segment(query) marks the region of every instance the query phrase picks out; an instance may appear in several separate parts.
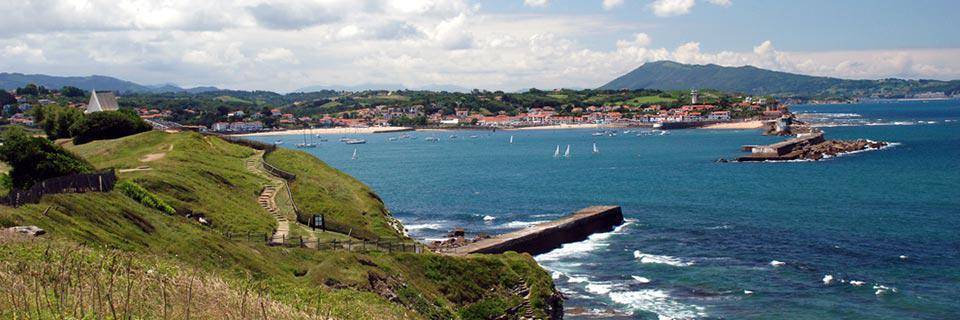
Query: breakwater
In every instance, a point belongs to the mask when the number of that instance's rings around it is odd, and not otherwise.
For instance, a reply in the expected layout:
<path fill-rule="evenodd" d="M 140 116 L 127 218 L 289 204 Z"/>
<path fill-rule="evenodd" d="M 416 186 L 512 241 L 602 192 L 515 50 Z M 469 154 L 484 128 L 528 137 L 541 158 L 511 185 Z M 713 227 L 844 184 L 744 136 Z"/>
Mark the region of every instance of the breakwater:
<path fill-rule="evenodd" d="M 625 221 L 620 206 L 593 206 L 581 210 L 557 220 L 536 225 L 520 230 L 471 243 L 467 245 L 453 249 L 449 253 L 459 255 L 477 253 L 493 254 L 511 251 L 527 253 L 534 255 L 548 252 L 566 243 L 582 241 L 594 233 L 605 232 L 612 230 Z"/>

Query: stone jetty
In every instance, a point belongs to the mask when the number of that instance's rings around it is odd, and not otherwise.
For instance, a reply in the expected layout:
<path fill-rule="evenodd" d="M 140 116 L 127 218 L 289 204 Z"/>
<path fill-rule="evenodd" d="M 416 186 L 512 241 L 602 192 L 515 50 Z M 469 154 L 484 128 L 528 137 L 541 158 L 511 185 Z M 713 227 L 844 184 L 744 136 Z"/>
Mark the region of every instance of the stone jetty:
<path fill-rule="evenodd" d="M 527 253 L 534 255 L 548 252 L 566 243 L 576 242 L 584 240 L 592 234 L 610 231 L 625 221 L 620 206 L 595 206 L 589 207 L 557 220 L 536 225 L 520 230 L 471 243 L 464 246 L 452 249 L 446 253 L 460 255 L 477 253 L 494 254 L 510 251 Z"/>

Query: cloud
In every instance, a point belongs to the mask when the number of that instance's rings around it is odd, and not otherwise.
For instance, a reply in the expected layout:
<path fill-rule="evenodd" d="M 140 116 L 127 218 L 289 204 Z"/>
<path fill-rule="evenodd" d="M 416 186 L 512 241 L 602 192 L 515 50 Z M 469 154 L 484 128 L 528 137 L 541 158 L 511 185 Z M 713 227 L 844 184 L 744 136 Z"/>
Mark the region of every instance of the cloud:
<path fill-rule="evenodd" d="M 255 60 L 259 62 L 285 62 L 295 64 L 299 64 L 299 61 L 291 50 L 285 48 L 279 47 L 281 48 L 262 49 L 256 56 Z"/>
<path fill-rule="evenodd" d="M 650 4 L 650 7 L 653 11 L 655 15 L 662 17 L 667 17 L 688 14 L 695 4 L 695 0 L 657 0 Z"/>
<path fill-rule="evenodd" d="M 461 14 L 457 16 L 443 21 L 436 25 L 432 38 L 438 44 L 443 48 L 453 50 L 466 49 L 472 47 L 473 38 L 471 33 L 466 28 L 467 15 Z"/>
<path fill-rule="evenodd" d="M 625 0 L 603 0 L 602 3 L 602 7 L 606 10 L 610 10 L 623 4 Z"/>
<path fill-rule="evenodd" d="M 549 4 L 549 0 L 524 0 L 524 5 L 531 7 L 543 7 Z"/>
<path fill-rule="evenodd" d="M 309 2 L 288 2 L 284 3 L 261 3 L 248 8 L 248 12 L 254 17 L 259 24 L 267 28 L 286 29 L 300 29 L 317 25 L 338 21 L 341 17 L 331 7 Z"/>

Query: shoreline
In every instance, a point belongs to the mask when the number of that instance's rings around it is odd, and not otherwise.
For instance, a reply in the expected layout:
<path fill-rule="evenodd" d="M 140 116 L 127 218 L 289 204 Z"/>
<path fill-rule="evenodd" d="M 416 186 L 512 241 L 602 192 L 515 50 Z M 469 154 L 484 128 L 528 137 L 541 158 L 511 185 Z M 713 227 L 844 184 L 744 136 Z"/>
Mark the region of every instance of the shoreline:
<path fill-rule="evenodd" d="M 730 122 L 726 122 L 713 124 L 704 126 L 697 129 L 718 130 L 737 130 L 760 129 L 763 127 L 763 121 L 759 120 L 750 120 L 752 121 Z"/>
<path fill-rule="evenodd" d="M 328 128 L 306 129 L 300 129 L 273 131 L 267 131 L 250 133 L 234 134 L 230 134 L 227 136 L 242 137 L 266 136 L 283 135 L 317 134 L 327 135 L 360 134 L 370 134 L 396 132 L 411 131 L 415 129 L 408 127 L 365 127 L 363 128 Z"/>
<path fill-rule="evenodd" d="M 560 124 L 556 125 L 550 125 L 540 126 L 524 127 L 503 129 L 501 130 L 508 131 L 518 131 L 541 130 L 556 130 L 579 129 L 593 129 L 602 128 L 605 126 L 609 127 L 613 127 L 612 125 L 594 124 Z"/>

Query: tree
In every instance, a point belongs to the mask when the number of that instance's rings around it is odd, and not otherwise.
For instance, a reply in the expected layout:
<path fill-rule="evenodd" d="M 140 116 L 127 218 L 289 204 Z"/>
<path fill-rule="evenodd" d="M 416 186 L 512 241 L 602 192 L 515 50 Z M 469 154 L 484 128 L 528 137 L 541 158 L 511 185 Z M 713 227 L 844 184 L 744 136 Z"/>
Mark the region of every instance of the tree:
<path fill-rule="evenodd" d="M 70 132 L 74 139 L 74 144 L 81 144 L 96 140 L 113 139 L 127 136 L 151 130 L 152 127 L 136 115 L 132 110 L 126 109 L 122 109 L 119 111 L 111 111 L 97 112 L 87 115 L 83 120 L 76 123 L 70 128 Z"/>
<path fill-rule="evenodd" d="M 35 120 L 44 130 L 49 140 L 53 140 L 71 137 L 70 129 L 74 124 L 83 120 L 84 116 L 83 112 L 75 108 L 56 105 L 49 105 L 38 107 L 33 109 Z"/>
<path fill-rule="evenodd" d="M 71 98 L 78 97 L 84 97 L 85 95 L 85 91 L 76 87 L 70 86 L 65 86 L 60 90 L 61 94 L 65 97 Z"/>
<path fill-rule="evenodd" d="M 30 95 L 35 96 L 39 94 L 39 90 L 36 84 L 30 83 L 32 84 L 28 84 L 21 88 L 17 88 L 16 90 L 16 94 L 19 95 Z"/>
<path fill-rule="evenodd" d="M 16 97 L 5 90 L 0 90 L 0 106 L 2 106 L 16 103 Z"/>
<path fill-rule="evenodd" d="M 4 131 L 0 137 L 3 141 L 3 145 L 0 145 L 0 160 L 13 167 L 9 173 L 13 187 L 23 189 L 28 188 L 38 182 L 51 178 L 77 173 L 89 172 L 94 170 L 93 166 L 83 159 L 46 139 L 30 136 L 24 129 L 17 127 L 12 127 Z"/>

